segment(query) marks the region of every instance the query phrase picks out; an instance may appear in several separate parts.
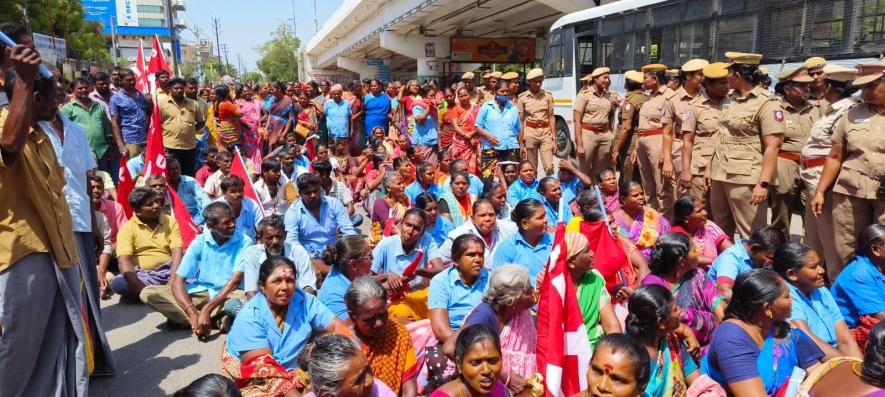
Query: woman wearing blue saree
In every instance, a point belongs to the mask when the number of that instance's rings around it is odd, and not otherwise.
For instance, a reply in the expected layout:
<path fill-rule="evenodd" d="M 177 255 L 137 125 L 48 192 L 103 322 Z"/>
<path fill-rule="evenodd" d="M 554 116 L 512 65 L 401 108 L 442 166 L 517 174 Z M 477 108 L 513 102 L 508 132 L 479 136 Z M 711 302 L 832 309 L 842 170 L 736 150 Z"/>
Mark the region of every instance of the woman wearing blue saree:
<path fill-rule="evenodd" d="M 808 371 L 817 366 L 824 355 L 808 335 L 799 329 L 793 328 L 786 321 L 791 316 L 792 300 L 788 287 L 778 274 L 769 270 L 753 269 L 738 276 L 733 288 L 733 298 L 725 309 L 726 319 L 714 332 L 709 348 L 701 363 L 702 372 L 722 385 L 732 396 L 739 397 L 774 396 L 786 388 L 795 367 Z"/>

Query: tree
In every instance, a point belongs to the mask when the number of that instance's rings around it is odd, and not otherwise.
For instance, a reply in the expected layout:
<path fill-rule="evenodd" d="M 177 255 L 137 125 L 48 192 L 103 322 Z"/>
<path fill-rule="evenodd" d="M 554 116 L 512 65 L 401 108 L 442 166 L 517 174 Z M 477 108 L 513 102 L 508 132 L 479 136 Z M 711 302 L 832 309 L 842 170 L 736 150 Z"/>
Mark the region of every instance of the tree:
<path fill-rule="evenodd" d="M 265 78 L 263 74 L 257 71 L 249 71 L 244 74 L 240 80 L 243 82 L 248 82 L 246 81 L 252 80 L 256 82 L 261 82 L 265 80 Z"/>
<path fill-rule="evenodd" d="M 80 0 L 6 0 L 4 6 L 0 8 L 0 23 L 12 22 L 22 24 L 25 20 L 25 10 L 28 17 L 27 21 L 32 33 L 38 33 L 67 39 L 68 58 L 90 60 L 101 66 L 109 66 L 111 63 L 109 39 L 98 34 L 100 27 L 98 23 L 90 21 L 83 21 L 84 11 Z"/>
<path fill-rule="evenodd" d="M 292 81 L 297 80 L 298 68 L 297 52 L 300 47 L 300 40 L 295 36 L 288 24 L 280 24 L 272 35 L 271 40 L 259 46 L 258 50 L 262 57 L 257 63 L 258 68 L 263 72 L 267 79 L 274 80 Z"/>

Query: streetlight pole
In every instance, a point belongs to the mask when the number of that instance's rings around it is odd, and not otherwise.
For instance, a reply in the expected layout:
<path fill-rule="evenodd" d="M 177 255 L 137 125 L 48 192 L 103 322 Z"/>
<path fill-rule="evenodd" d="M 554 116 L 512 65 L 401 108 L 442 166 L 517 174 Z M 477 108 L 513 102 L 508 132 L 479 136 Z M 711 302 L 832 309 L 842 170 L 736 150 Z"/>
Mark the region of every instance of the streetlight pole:
<path fill-rule="evenodd" d="M 173 0 L 164 0 L 164 4 L 166 8 L 166 13 L 167 21 L 169 29 L 171 48 L 172 70 L 174 75 L 179 75 L 178 62 L 176 48 L 176 30 L 173 17 L 172 4 Z"/>
<path fill-rule="evenodd" d="M 118 65 L 117 49 L 116 34 L 116 17 L 111 14 L 110 18 L 112 46 L 112 56 L 113 64 L 116 68 Z"/>

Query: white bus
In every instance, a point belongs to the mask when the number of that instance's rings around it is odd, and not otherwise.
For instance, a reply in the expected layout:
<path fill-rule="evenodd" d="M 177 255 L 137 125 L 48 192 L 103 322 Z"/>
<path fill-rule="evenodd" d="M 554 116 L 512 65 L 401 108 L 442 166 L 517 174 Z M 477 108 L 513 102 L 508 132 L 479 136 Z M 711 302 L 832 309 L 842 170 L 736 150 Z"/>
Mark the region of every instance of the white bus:
<path fill-rule="evenodd" d="M 565 15 L 553 24 L 547 36 L 543 67 L 545 74 L 544 88 L 553 93 L 557 123 L 557 156 L 564 158 L 572 154 L 573 121 L 572 104 L 581 85 L 579 79 L 597 67 L 606 66 L 611 68 L 612 90 L 623 92 L 623 72 L 640 68 L 648 63 L 661 63 L 676 67 L 693 58 L 724 60 L 725 51 L 761 53 L 772 78 L 782 69 L 802 62 L 813 55 L 848 66 L 880 57 L 885 49 L 885 0 L 620 0 L 609 4 Z"/>

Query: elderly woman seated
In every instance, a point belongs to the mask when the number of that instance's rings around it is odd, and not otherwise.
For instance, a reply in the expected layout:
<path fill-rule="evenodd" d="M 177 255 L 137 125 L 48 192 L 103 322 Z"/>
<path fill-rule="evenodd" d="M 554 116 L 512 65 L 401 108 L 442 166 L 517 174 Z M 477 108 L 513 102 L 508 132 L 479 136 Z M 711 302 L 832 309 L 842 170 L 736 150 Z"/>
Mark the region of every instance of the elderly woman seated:
<path fill-rule="evenodd" d="M 369 276 L 363 276 L 353 281 L 344 297 L 350 319 L 353 324 L 353 331 L 367 357 L 374 376 L 392 389 L 396 393 L 402 397 L 413 397 L 417 395 L 417 375 L 420 369 L 409 332 L 404 326 L 395 321 L 390 321 L 388 309 L 388 293 L 379 281 Z"/>
<path fill-rule="evenodd" d="M 535 302 L 528 271 L 520 265 L 508 264 L 494 269 L 491 274 L 488 288 L 481 303 L 474 308 L 465 318 L 463 327 L 479 324 L 487 325 L 495 334 L 500 335 L 501 351 L 503 359 L 503 368 L 501 378 L 514 395 L 520 393 L 525 385 L 525 379 L 535 373 L 536 367 L 535 349 L 537 333 L 531 313 L 531 308 Z M 454 359 L 455 343 L 458 337 L 454 336 L 445 341 L 444 350 L 449 359 Z"/>
<path fill-rule="evenodd" d="M 222 352 L 222 368 L 234 380 L 245 396 L 264 395 L 284 396 L 304 386 L 296 372 L 297 366 L 296 357 L 314 332 L 348 332 L 345 323 L 334 316 L 332 312 L 316 298 L 296 288 L 296 271 L 294 263 L 286 257 L 270 256 L 261 266 L 258 277 L 259 293 L 240 310 L 229 334 L 225 348 Z"/>
<path fill-rule="evenodd" d="M 369 360 L 356 342 L 345 336 L 333 334 L 318 337 L 307 356 L 307 370 L 312 388 L 304 397 L 394 397 L 398 396 L 390 388 L 374 376 Z"/>

